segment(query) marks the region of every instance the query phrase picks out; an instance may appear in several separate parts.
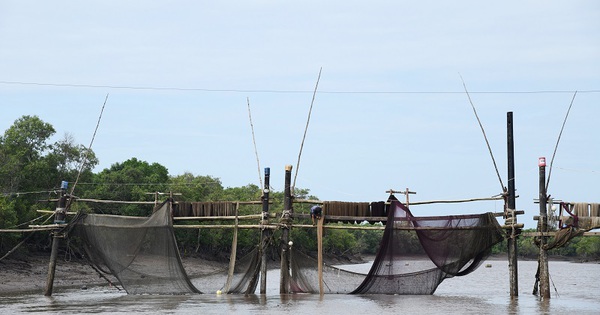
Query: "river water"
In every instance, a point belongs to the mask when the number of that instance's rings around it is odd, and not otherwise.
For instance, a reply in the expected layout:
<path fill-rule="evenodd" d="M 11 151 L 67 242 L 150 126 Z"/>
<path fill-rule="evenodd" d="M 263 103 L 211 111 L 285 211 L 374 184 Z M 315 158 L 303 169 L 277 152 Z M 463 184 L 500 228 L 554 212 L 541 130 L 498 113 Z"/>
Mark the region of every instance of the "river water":
<path fill-rule="evenodd" d="M 577 263 L 561 261 L 549 261 L 552 295 L 551 299 L 544 301 L 531 294 L 537 265 L 536 261 L 522 261 L 518 262 L 519 282 L 519 297 L 511 299 L 509 294 L 508 262 L 503 260 L 491 260 L 486 262 L 477 270 L 469 275 L 444 280 L 433 295 L 417 296 L 383 295 L 355 295 L 329 294 L 322 296 L 314 294 L 279 295 L 279 276 L 278 269 L 268 273 L 268 289 L 266 295 L 218 295 L 214 293 L 180 296 L 132 296 L 107 287 L 90 288 L 86 290 L 76 289 L 55 289 L 52 297 L 45 297 L 42 293 L 0 296 L 0 314 L 38 313 L 51 314 L 107 313 L 116 314 L 145 313 L 180 314 L 226 314 L 233 312 L 244 314 L 273 314 L 288 313 L 296 315 L 309 314 L 419 314 L 579 314 L 600 314 L 600 263 Z M 367 272 L 369 264 L 345 266 L 355 271 Z"/>

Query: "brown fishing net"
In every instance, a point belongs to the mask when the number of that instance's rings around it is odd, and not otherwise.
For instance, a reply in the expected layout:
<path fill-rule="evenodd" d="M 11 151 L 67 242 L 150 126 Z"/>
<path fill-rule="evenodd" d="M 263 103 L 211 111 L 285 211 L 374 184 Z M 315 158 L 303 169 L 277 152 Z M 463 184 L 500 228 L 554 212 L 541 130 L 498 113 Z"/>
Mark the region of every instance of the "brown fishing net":
<path fill-rule="evenodd" d="M 241 293 L 254 292 L 258 275 L 258 249 L 237 260 L 231 271 L 226 267 L 219 269 L 209 267 L 211 271 L 201 275 L 194 275 L 190 281 L 182 264 L 174 234 L 171 215 L 171 203 L 167 201 L 158 207 L 150 217 L 134 217 L 94 214 L 79 214 L 70 224 L 70 235 L 83 249 L 90 261 L 101 270 L 106 270 L 116 277 L 128 294 L 182 294 L 220 291 Z"/>
<path fill-rule="evenodd" d="M 492 246 L 503 239 L 501 228 L 492 214 L 427 217 L 414 217 L 407 208 L 391 195 L 387 223 L 379 250 L 368 274 L 350 272 L 329 266 L 325 266 L 323 273 L 324 293 L 385 294 L 432 294 L 443 280 L 450 277 L 466 275 L 476 269 L 489 254 Z M 292 276 L 292 292 L 304 292 L 319 293 L 319 282 L 316 274 L 317 264 L 315 260 L 293 251 Z M 422 247 L 421 255 L 408 254 L 405 245 L 408 233 L 416 233 Z"/>
<path fill-rule="evenodd" d="M 388 217 L 382 241 L 369 273 L 353 272 L 330 266 L 323 266 L 322 280 L 324 293 L 387 294 L 432 294 L 445 278 L 464 275 L 474 270 L 488 255 L 492 246 L 503 239 L 501 229 L 492 214 L 430 217 L 414 217 L 407 208 L 391 195 Z M 200 275 L 189 276 L 183 267 L 173 231 L 171 202 L 166 201 L 148 218 L 93 214 L 80 214 L 69 225 L 70 235 L 80 243 L 91 262 L 101 270 L 109 270 L 129 294 L 181 294 L 213 292 L 253 294 L 256 290 L 260 271 L 260 248 L 267 248 L 271 240 L 265 238 L 250 254 L 238 259 L 236 255 L 231 256 L 235 264 Z M 296 250 L 292 250 L 290 293 L 320 293 L 320 282 L 316 260 Z M 412 233 L 418 237 L 420 250 L 407 250 L 406 239 Z"/>

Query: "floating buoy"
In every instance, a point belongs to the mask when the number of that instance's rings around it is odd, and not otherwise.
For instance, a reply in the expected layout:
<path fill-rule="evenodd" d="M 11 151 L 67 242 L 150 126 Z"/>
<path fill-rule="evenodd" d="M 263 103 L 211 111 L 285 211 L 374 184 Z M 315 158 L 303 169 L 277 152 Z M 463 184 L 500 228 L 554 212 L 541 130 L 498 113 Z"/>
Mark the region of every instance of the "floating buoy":
<path fill-rule="evenodd" d="M 217 290 L 216 293 L 217 295 L 221 295 L 222 293 L 222 291 L 221 290 Z"/>

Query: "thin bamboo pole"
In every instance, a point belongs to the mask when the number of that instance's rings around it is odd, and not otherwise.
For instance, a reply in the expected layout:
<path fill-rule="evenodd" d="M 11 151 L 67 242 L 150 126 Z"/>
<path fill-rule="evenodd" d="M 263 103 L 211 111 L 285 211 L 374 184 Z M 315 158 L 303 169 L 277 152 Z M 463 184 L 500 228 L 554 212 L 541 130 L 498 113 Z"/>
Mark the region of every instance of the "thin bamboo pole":
<path fill-rule="evenodd" d="M 264 216 L 261 214 L 254 214 L 250 215 L 230 216 L 210 216 L 188 217 L 174 217 L 173 220 L 176 221 L 199 221 L 222 220 L 235 220 L 256 219 L 260 219 Z M 269 215 L 269 217 L 275 217 L 274 213 L 273 215 Z"/>
<path fill-rule="evenodd" d="M 223 292 L 228 293 L 230 288 L 233 277 L 234 270 L 236 261 L 237 248 L 238 228 L 238 220 L 235 220 L 234 227 L 234 233 L 232 243 L 232 247 L 230 255 L 230 260 L 229 264 L 228 277 L 225 285 L 223 289 Z M 237 216 L 238 211 L 239 207 L 239 204 L 236 204 L 235 210 L 236 218 Z"/>
<path fill-rule="evenodd" d="M 37 213 L 52 214 L 56 213 L 55 212 L 54 210 L 36 210 Z M 78 213 L 76 212 L 65 212 L 66 215 L 75 215 Z"/>
<path fill-rule="evenodd" d="M 483 227 L 424 227 L 402 226 L 395 226 L 394 230 L 486 230 L 489 228 Z M 323 225 L 323 229 L 333 229 L 368 230 L 384 230 L 386 226 L 363 226 L 351 225 L 353 226 L 345 225 Z M 209 229 L 232 228 L 237 228 L 233 225 L 175 225 L 174 228 L 187 229 Z M 237 229 L 250 229 L 254 228 L 259 229 L 281 229 L 281 224 L 270 224 L 268 225 L 238 225 Z M 315 226 L 307 224 L 292 224 L 287 227 L 306 228 L 315 228 Z"/>
<path fill-rule="evenodd" d="M 365 221 L 374 222 L 372 221 L 379 222 L 379 221 L 383 222 L 387 221 L 387 217 L 380 217 L 358 216 L 339 216 L 327 215 L 323 217 L 328 221 L 354 221 L 361 222 Z M 413 221 L 424 221 L 428 220 L 437 219 L 444 216 L 419 216 L 410 219 Z M 293 218 L 306 219 L 310 219 L 310 214 L 295 213 Z M 501 217 L 505 216 L 505 212 L 495 212 L 491 214 L 496 217 Z M 524 214 L 524 210 L 518 210 L 514 213 L 518 215 Z M 472 214 L 473 217 L 480 215 L 478 214 Z"/>
<path fill-rule="evenodd" d="M 520 235 L 526 237 L 538 237 L 542 236 L 547 237 L 553 237 L 558 233 L 554 231 L 550 231 L 552 232 L 524 232 Z M 582 236 L 600 236 L 600 232 L 584 232 Z"/>
<path fill-rule="evenodd" d="M 238 225 L 236 226 L 232 224 L 233 225 L 174 225 L 173 228 L 178 229 L 219 229 L 226 228 L 249 229 L 254 229 L 252 228 L 261 229 L 279 229 L 279 225 L 263 225 L 259 224 L 243 225 Z"/>

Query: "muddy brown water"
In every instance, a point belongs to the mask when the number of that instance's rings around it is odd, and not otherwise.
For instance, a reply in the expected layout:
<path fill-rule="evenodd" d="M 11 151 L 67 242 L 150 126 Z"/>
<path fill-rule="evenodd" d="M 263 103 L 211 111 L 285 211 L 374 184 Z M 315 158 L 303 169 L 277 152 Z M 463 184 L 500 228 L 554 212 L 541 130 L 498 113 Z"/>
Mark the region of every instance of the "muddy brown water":
<path fill-rule="evenodd" d="M 0 314 L 38 313 L 51 314 L 110 313 L 115 314 L 143 313 L 180 314 L 228 314 L 232 312 L 243 314 L 276 314 L 287 313 L 296 315 L 309 314 L 457 314 L 600 314 L 600 263 L 578 263 L 552 260 L 549 264 L 551 279 L 551 299 L 543 301 L 531 294 L 537 265 L 536 261 L 520 261 L 518 265 L 519 271 L 519 297 L 511 299 L 509 295 L 508 262 L 501 260 L 489 260 L 471 275 L 446 279 L 433 295 L 420 296 L 327 294 L 323 296 L 311 294 L 279 295 L 279 276 L 278 269 L 268 273 L 268 289 L 266 295 L 220 295 L 209 293 L 196 295 L 172 296 L 129 295 L 106 286 L 78 289 L 55 290 L 53 297 L 46 297 L 41 294 L 16 294 L 0 295 Z M 368 272 L 369 264 L 344 266 L 355 271 Z"/>

